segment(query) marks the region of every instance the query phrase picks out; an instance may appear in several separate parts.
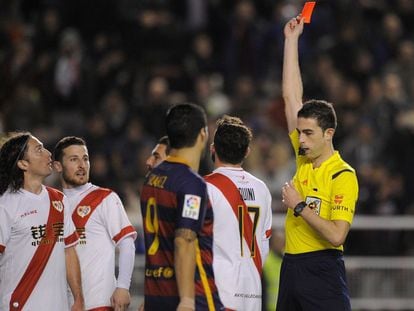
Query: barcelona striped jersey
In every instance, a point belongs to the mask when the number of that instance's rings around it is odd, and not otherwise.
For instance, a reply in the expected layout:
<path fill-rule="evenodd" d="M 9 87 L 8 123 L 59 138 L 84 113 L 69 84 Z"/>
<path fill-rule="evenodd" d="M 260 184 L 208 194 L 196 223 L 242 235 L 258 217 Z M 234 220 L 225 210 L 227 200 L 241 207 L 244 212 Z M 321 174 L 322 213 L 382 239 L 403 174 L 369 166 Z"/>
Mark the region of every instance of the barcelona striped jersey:
<path fill-rule="evenodd" d="M 190 229 L 197 234 L 195 283 L 196 299 L 196 310 L 223 310 L 214 280 L 212 251 L 213 235 L 213 211 L 208 201 L 206 184 L 200 176 L 192 171 L 188 165 L 182 159 L 175 157 L 168 157 L 165 161 L 151 171 L 146 178 L 141 195 L 141 209 L 143 218 L 146 254 L 144 291 L 145 295 L 145 309 L 155 311 L 175 310 L 179 303 L 179 297 L 174 268 L 174 238 L 176 229 Z"/>

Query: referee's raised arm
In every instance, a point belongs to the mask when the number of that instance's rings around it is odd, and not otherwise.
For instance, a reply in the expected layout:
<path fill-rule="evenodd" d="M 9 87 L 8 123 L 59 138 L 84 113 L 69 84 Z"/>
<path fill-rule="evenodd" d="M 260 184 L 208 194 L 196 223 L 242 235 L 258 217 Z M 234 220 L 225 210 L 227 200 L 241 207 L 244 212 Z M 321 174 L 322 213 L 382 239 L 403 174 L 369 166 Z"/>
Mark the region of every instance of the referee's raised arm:
<path fill-rule="evenodd" d="M 304 26 L 304 20 L 298 17 L 299 18 L 293 18 L 286 24 L 284 30 L 285 40 L 283 66 L 283 71 L 282 88 L 285 105 L 285 111 L 289 133 L 296 129 L 297 125 L 297 113 L 302 107 L 303 87 L 299 65 L 298 50 L 298 44 L 299 36 L 302 34 Z"/>

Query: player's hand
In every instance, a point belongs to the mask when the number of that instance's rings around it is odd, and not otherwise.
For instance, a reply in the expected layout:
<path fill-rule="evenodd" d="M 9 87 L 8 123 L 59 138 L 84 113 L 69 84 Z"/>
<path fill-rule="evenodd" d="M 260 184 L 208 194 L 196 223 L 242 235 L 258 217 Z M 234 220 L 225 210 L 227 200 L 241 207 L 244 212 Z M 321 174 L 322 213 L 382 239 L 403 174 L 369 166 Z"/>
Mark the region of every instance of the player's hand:
<path fill-rule="evenodd" d="M 139 306 L 137 311 L 145 311 L 144 306 L 144 302 L 142 302 L 140 306 Z"/>
<path fill-rule="evenodd" d="M 300 15 L 294 18 L 293 18 L 287 22 L 284 28 L 284 34 L 286 38 L 297 38 L 302 34 L 304 26 L 304 20 Z"/>
<path fill-rule="evenodd" d="M 75 299 L 73 304 L 71 308 L 71 311 L 85 311 L 85 308 L 83 299 Z"/>
<path fill-rule="evenodd" d="M 195 309 L 195 300 L 192 298 L 186 297 L 182 297 L 181 296 L 179 305 L 177 307 L 176 311 L 194 311 Z"/>
<path fill-rule="evenodd" d="M 114 309 L 114 311 L 125 311 L 127 310 L 131 300 L 129 290 L 122 288 L 116 288 L 111 298 L 111 302 L 112 306 Z"/>
<path fill-rule="evenodd" d="M 293 209 L 297 204 L 303 200 L 300 195 L 298 191 L 296 190 L 294 185 L 292 181 L 285 183 L 282 188 L 282 202 L 289 208 Z"/>

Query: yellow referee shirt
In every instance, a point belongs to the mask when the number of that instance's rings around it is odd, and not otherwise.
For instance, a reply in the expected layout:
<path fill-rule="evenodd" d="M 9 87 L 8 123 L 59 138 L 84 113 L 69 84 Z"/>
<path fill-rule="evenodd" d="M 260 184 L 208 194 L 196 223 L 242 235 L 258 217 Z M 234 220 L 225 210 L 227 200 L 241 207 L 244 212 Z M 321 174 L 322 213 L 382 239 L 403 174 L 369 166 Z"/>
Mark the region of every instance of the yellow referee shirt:
<path fill-rule="evenodd" d="M 294 178 L 294 185 L 301 195 L 303 199 L 313 211 L 321 217 L 328 220 L 343 220 L 352 223 L 353 218 L 355 211 L 355 207 L 358 196 L 358 184 L 355 170 L 342 159 L 337 151 L 318 168 L 313 168 L 312 163 L 304 156 L 298 156 L 299 142 L 298 132 L 295 130 L 290 134 L 290 138 L 295 151 L 297 168 Z M 295 217 L 292 209 L 288 209 L 285 226 L 286 230 L 286 245 L 285 249 L 286 253 L 295 254 L 315 251 L 327 249 L 334 249 L 343 250 L 343 246 L 335 247 L 307 224 L 302 217 Z"/>

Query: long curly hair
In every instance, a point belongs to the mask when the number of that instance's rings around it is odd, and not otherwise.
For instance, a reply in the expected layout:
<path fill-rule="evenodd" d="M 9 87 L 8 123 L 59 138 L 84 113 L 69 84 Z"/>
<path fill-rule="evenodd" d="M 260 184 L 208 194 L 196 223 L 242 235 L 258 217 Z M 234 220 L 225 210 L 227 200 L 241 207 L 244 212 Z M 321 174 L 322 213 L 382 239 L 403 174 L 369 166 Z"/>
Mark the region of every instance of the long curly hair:
<path fill-rule="evenodd" d="M 10 187 L 11 191 L 15 192 L 19 190 L 23 185 L 24 181 L 24 172 L 19 168 L 17 164 L 19 160 L 23 159 L 28 147 L 27 147 L 31 134 L 27 132 L 15 134 L 11 137 L 1 146 L 0 153 L 0 195 L 4 194 L 5 191 Z"/>

